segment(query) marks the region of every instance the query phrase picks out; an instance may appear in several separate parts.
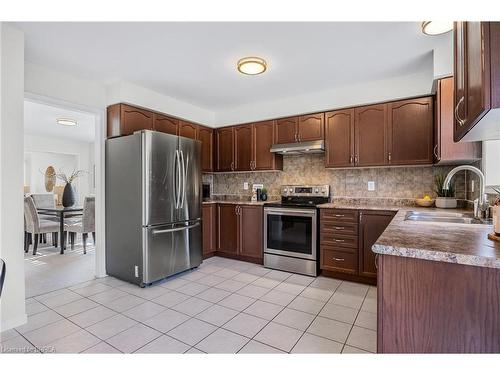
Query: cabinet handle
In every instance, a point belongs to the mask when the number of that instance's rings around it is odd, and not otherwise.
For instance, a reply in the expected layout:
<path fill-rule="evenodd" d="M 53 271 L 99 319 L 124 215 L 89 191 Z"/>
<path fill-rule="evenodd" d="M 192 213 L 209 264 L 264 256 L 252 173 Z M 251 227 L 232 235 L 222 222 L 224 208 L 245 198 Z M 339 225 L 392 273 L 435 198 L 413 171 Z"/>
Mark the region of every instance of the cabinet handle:
<path fill-rule="evenodd" d="M 359 160 L 359 156 L 356 154 L 354 158 L 355 164 L 358 164 Z"/>
<path fill-rule="evenodd" d="M 342 262 L 346 260 L 343 258 L 337 258 L 333 257 L 332 259 L 335 261 Z"/>
<path fill-rule="evenodd" d="M 231 162 L 231 170 L 234 171 L 234 162 Z"/>
<path fill-rule="evenodd" d="M 298 142 L 302 141 L 301 140 L 301 138 L 300 133 L 297 133 Z"/>
<path fill-rule="evenodd" d="M 334 227 L 334 229 L 339 230 L 343 230 L 346 228 L 344 227 Z"/>
<path fill-rule="evenodd" d="M 339 239 L 334 239 L 335 242 L 341 243 L 345 242 L 345 240 Z"/>
<path fill-rule="evenodd" d="M 437 144 L 434 146 L 433 153 L 436 159 L 439 159 L 437 153 L 438 144 Z"/>
<path fill-rule="evenodd" d="M 392 156 L 390 152 L 388 154 L 388 161 L 391 162 Z"/>
<path fill-rule="evenodd" d="M 254 159 L 253 164 L 253 170 L 257 169 L 256 168 L 256 162 Z"/>
<path fill-rule="evenodd" d="M 353 164 L 353 159 L 354 159 L 353 155 L 350 155 L 350 157 L 349 161 L 350 159 L 349 163 L 352 164 Z"/>
<path fill-rule="evenodd" d="M 461 119 L 458 112 L 461 104 L 464 100 L 465 99 L 463 95 L 457 104 L 454 111 L 455 117 L 455 118 L 459 124 L 460 127 L 464 126 L 465 120 Z"/>
<path fill-rule="evenodd" d="M 339 218 L 346 216 L 343 214 L 335 214 L 332 216 Z"/>
<path fill-rule="evenodd" d="M 295 132 L 294 137 L 295 142 L 298 142 L 297 132 L 296 134 Z"/>

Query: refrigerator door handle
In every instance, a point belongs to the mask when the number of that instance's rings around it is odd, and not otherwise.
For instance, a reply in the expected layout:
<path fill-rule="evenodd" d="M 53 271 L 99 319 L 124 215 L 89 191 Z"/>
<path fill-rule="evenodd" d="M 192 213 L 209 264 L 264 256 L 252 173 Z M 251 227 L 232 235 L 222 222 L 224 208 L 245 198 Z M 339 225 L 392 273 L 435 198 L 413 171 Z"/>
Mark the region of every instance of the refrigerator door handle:
<path fill-rule="evenodd" d="M 182 197 L 180 205 L 180 209 L 184 207 L 186 188 L 186 177 L 187 169 L 185 165 L 184 155 L 182 150 L 181 149 L 180 154 L 182 169 L 182 194 L 181 192 Z"/>
<path fill-rule="evenodd" d="M 180 200 L 181 177 L 181 170 L 180 163 L 179 152 L 180 151 L 176 150 L 175 157 L 175 161 L 177 169 L 177 184 L 175 190 L 175 208 L 177 209 L 179 208 Z"/>
<path fill-rule="evenodd" d="M 178 227 L 174 228 L 165 229 L 161 230 L 153 230 L 151 233 L 154 235 L 158 234 L 174 232 L 190 229 L 196 227 L 200 225 L 200 223 L 199 221 L 191 225 Z"/>

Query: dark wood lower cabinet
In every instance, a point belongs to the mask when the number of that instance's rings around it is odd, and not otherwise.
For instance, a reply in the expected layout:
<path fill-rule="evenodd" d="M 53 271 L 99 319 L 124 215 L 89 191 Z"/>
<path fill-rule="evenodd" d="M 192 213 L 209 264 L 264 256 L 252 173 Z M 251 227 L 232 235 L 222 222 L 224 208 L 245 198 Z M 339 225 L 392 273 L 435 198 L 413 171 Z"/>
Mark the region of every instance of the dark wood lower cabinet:
<path fill-rule="evenodd" d="M 387 227 L 394 216 L 395 211 L 336 209 L 320 209 L 320 267 L 324 275 L 372 284 L 376 284 L 376 257 L 371 248 L 378 238 Z"/>
<path fill-rule="evenodd" d="M 239 247 L 238 252 L 240 256 L 253 258 L 257 260 L 263 260 L 263 206 L 240 205 L 239 214 Z"/>
<path fill-rule="evenodd" d="M 223 253 L 237 255 L 238 237 L 237 206 L 236 204 L 225 204 L 217 204 L 217 251 Z"/>
<path fill-rule="evenodd" d="M 208 257 L 214 255 L 217 248 L 217 204 L 213 203 L 214 204 L 204 204 L 202 208 L 202 219 L 203 223 L 202 230 L 203 257 Z"/>
<path fill-rule="evenodd" d="M 377 352 L 382 353 L 500 353 L 500 269 L 456 264 L 386 255 L 379 255 L 378 260 L 378 303 Z"/>

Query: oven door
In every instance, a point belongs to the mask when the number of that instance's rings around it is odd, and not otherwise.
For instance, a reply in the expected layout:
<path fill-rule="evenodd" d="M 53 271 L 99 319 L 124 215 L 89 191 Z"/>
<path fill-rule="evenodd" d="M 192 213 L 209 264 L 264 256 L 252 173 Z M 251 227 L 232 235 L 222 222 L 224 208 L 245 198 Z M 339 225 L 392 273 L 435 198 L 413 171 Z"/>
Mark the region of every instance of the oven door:
<path fill-rule="evenodd" d="M 317 259 L 316 240 L 317 232 L 316 228 L 317 218 L 317 209 L 274 208 L 265 208 L 264 210 L 264 252 L 272 254 L 283 255 L 297 258 L 315 260 Z"/>

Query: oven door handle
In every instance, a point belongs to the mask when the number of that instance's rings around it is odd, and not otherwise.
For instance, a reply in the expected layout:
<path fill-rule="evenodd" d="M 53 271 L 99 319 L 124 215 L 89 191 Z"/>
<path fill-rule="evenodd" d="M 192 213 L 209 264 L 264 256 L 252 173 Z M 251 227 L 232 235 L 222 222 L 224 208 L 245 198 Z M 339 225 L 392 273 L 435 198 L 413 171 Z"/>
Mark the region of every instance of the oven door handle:
<path fill-rule="evenodd" d="M 273 209 L 265 208 L 264 211 L 265 214 L 282 215 L 289 215 L 287 216 L 293 215 L 308 216 L 312 217 L 317 215 L 316 209 L 312 210 L 305 210 L 285 209 Z"/>

